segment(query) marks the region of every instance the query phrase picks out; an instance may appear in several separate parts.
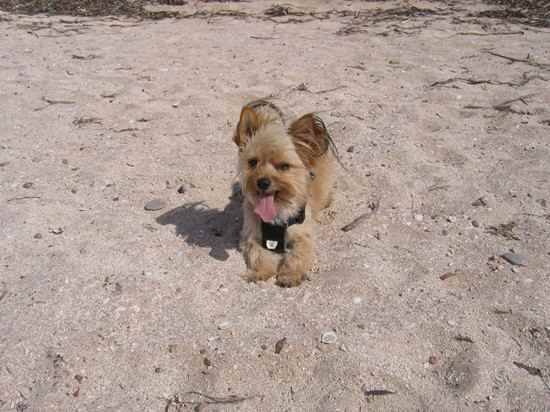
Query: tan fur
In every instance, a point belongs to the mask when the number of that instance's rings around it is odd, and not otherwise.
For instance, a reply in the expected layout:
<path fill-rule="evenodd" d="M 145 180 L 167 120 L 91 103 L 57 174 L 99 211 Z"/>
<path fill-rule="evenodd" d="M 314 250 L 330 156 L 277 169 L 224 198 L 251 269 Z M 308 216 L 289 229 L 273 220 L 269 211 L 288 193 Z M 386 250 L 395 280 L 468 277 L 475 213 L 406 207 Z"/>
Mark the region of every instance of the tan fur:
<path fill-rule="evenodd" d="M 321 120 L 312 114 L 305 115 L 292 123 L 289 127 L 285 126 L 281 111 L 271 103 L 264 101 L 254 101 L 243 107 L 233 140 L 239 148 L 239 171 L 244 199 L 243 205 L 244 221 L 241 239 L 241 247 L 248 270 L 245 278 L 251 281 L 263 281 L 275 276 L 279 285 L 287 287 L 299 285 L 311 269 L 314 261 L 313 240 L 313 223 L 320 210 L 329 204 L 334 180 L 334 155 L 329 147 L 330 138 Z M 257 198 L 257 181 L 261 178 L 269 178 L 274 196 L 278 220 L 285 221 L 298 213 L 302 207 L 306 205 L 305 221 L 301 224 L 295 224 L 287 228 L 287 242 L 290 246 L 288 251 L 283 254 L 274 253 L 262 247 L 261 221 L 254 211 Z M 255 162 L 254 166 L 250 164 L 252 158 Z"/>

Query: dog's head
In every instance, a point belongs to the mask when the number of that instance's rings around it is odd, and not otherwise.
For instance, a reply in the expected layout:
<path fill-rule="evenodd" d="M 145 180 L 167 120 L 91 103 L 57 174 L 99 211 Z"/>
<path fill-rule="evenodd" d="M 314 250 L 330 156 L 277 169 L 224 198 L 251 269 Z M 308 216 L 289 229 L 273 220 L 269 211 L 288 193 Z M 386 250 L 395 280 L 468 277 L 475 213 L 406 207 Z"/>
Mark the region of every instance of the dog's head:
<path fill-rule="evenodd" d="M 316 158 L 324 154 L 328 149 L 328 134 L 322 121 L 313 114 L 308 114 L 293 122 L 289 128 L 285 127 L 280 117 L 280 111 L 270 104 L 260 105 L 246 105 L 242 110 L 233 141 L 238 145 L 242 188 L 245 198 L 254 208 L 255 212 L 263 221 L 270 222 L 285 221 L 296 214 L 307 203 L 309 183 L 311 179 L 310 172 Z"/>

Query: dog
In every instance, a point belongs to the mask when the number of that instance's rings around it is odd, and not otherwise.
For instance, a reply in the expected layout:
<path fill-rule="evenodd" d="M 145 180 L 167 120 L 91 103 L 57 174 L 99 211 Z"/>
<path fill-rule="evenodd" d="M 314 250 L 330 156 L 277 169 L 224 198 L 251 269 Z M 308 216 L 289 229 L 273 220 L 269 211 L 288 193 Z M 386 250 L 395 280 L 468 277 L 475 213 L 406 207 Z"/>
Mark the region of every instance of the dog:
<path fill-rule="evenodd" d="M 299 286 L 312 268 L 314 260 L 313 241 L 313 227 L 320 211 L 330 204 L 335 178 L 335 161 L 338 157 L 336 147 L 322 120 L 312 112 L 293 121 L 287 127 L 282 111 L 270 101 L 257 100 L 244 105 L 232 140 L 238 147 L 239 175 L 243 200 L 243 224 L 240 246 L 247 268 L 246 279 L 250 281 L 263 281 L 275 276 L 277 285 L 284 287 Z"/>

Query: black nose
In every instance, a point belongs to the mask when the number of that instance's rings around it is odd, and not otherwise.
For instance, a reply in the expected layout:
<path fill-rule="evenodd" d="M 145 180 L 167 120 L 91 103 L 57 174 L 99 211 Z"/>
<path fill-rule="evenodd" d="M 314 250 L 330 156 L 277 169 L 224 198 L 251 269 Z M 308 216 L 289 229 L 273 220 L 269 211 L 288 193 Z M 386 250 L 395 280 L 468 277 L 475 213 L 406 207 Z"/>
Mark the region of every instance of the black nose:
<path fill-rule="evenodd" d="M 264 191 L 268 189 L 270 185 L 270 181 L 269 179 L 264 177 L 259 179 L 258 178 L 257 185 L 259 189 Z"/>

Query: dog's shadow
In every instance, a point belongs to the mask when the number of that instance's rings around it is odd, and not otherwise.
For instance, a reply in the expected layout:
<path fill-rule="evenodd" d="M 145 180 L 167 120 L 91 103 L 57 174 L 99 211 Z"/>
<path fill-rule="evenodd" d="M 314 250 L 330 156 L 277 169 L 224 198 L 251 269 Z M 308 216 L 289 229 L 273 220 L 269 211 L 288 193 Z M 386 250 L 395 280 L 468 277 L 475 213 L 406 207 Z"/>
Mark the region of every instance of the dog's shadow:
<path fill-rule="evenodd" d="M 187 244 L 204 248 L 210 248 L 209 255 L 218 260 L 224 261 L 229 258 L 229 250 L 238 248 L 240 232 L 242 225 L 242 215 L 241 211 L 242 197 L 239 185 L 235 183 L 229 201 L 223 210 L 209 208 L 204 202 L 196 202 L 188 203 L 167 212 L 157 218 L 157 222 L 162 225 L 175 225 L 176 235 L 182 238 Z"/>

